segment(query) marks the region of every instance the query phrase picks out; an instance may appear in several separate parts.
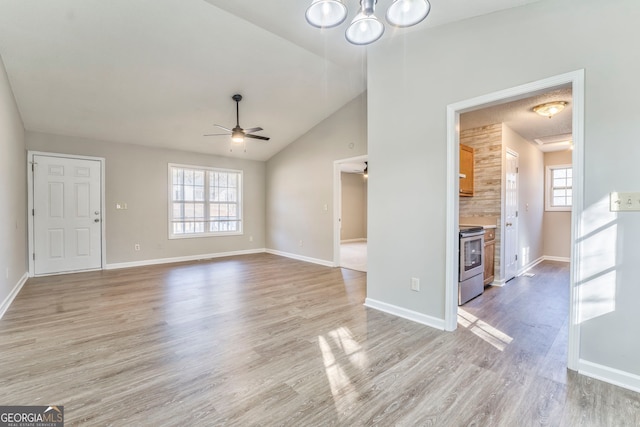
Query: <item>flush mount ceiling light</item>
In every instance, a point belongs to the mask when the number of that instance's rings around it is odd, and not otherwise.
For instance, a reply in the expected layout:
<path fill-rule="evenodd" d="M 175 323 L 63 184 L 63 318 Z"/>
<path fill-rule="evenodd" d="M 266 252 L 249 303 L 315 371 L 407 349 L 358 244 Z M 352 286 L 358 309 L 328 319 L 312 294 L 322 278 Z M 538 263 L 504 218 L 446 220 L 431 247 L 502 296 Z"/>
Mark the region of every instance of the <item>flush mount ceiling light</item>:
<path fill-rule="evenodd" d="M 533 111 L 542 116 L 550 118 L 563 110 L 568 103 L 564 101 L 555 101 L 553 102 L 545 103 L 533 107 Z"/>
<path fill-rule="evenodd" d="M 360 0 L 360 10 L 355 17 L 345 32 L 346 39 L 351 43 L 357 45 L 365 45 L 375 42 L 384 34 L 384 25 L 375 15 L 375 5 L 378 0 Z M 329 28 L 338 26 L 345 21 L 348 12 L 346 6 L 342 0 L 313 0 L 311 4 L 307 9 L 305 16 L 308 23 L 316 28 Z M 428 0 L 394 0 L 388 9 L 385 16 L 388 23 L 394 26 L 402 28 L 416 25 L 426 18 L 430 11 L 430 4 Z"/>

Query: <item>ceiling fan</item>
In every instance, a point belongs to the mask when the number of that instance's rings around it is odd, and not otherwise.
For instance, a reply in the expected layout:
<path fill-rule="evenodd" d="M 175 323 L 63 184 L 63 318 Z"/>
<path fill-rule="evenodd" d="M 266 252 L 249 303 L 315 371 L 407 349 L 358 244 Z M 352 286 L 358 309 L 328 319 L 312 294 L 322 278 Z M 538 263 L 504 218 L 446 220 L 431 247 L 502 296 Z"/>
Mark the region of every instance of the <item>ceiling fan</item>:
<path fill-rule="evenodd" d="M 213 125 L 227 132 L 226 133 L 214 134 L 207 134 L 203 136 L 212 136 L 231 135 L 232 141 L 239 144 L 243 143 L 245 138 L 249 138 L 267 141 L 271 138 L 265 136 L 255 135 L 252 133 L 264 130 L 260 127 L 256 127 L 245 129 L 239 126 L 239 103 L 242 99 L 242 96 L 240 94 L 236 94 L 231 97 L 236 103 L 236 111 L 237 121 L 236 126 L 232 129 L 216 124 Z"/>

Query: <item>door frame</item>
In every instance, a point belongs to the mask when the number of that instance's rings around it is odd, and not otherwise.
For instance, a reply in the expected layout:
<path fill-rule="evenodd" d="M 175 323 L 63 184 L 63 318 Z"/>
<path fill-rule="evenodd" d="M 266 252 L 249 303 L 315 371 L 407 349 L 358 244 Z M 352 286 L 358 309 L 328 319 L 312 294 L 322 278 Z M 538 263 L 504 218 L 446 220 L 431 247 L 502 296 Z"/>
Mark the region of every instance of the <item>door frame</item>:
<path fill-rule="evenodd" d="M 106 214 L 105 191 L 105 159 L 100 157 L 84 156 L 28 150 L 27 155 L 27 175 L 28 195 L 27 199 L 28 207 L 27 213 L 28 235 L 28 270 L 29 277 L 35 277 L 35 267 L 33 257 L 35 249 L 34 217 L 32 214 L 34 207 L 33 157 L 37 155 L 42 156 L 64 158 L 79 160 L 84 160 L 99 161 L 101 172 L 100 180 L 101 224 L 100 233 L 101 245 L 100 249 L 101 253 L 101 265 L 100 269 L 104 269 L 106 265 L 106 243 L 105 234 Z M 62 273 L 51 273 L 46 275 L 64 274 Z M 63 272 L 65 274 L 70 272 Z"/>
<path fill-rule="evenodd" d="M 578 317 L 579 298 L 576 280 L 580 267 L 580 250 L 577 240 L 581 226 L 584 200 L 583 194 L 584 178 L 584 123 L 585 69 L 574 71 L 454 103 L 447 106 L 447 151 L 446 256 L 445 321 L 445 330 L 452 331 L 457 328 L 457 269 L 459 210 L 459 184 L 458 180 L 459 166 L 458 152 L 459 148 L 459 129 L 460 114 L 466 112 L 531 96 L 565 84 L 572 84 L 573 109 L 572 124 L 573 143 L 572 164 L 574 174 L 572 195 L 574 204 L 571 219 L 571 252 L 568 347 L 567 368 L 573 370 L 578 370 L 580 343 L 580 325 Z"/>
<path fill-rule="evenodd" d="M 340 237 L 342 209 L 342 195 L 341 172 L 341 164 L 345 163 L 360 162 L 364 162 L 368 161 L 368 154 L 358 156 L 334 161 L 333 174 L 333 267 L 340 267 Z M 369 208 L 367 202 L 367 212 Z"/>

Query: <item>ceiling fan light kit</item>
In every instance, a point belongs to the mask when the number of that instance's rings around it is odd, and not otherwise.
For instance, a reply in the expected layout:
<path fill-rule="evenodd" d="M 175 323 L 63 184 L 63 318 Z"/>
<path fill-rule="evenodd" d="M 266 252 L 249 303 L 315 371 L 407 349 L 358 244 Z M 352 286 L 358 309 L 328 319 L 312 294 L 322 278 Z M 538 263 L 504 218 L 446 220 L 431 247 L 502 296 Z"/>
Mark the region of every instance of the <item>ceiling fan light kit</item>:
<path fill-rule="evenodd" d="M 220 125 L 214 124 L 214 126 L 225 131 L 227 133 L 217 134 L 207 134 L 203 136 L 231 136 L 232 143 L 240 144 L 244 143 L 246 138 L 256 139 L 266 141 L 267 141 L 271 138 L 265 136 L 255 135 L 252 133 L 264 130 L 260 127 L 256 127 L 245 129 L 239 126 L 239 103 L 242 99 L 241 94 L 236 94 L 231 97 L 236 103 L 236 119 L 237 117 L 236 126 L 232 129 Z"/>
<path fill-rule="evenodd" d="M 345 37 L 351 43 L 357 45 L 366 45 L 372 43 L 381 38 L 384 32 L 384 25 L 375 15 L 375 6 L 378 0 L 360 0 L 360 10 L 346 30 Z M 428 0 L 394 0 L 388 9 L 385 16 L 388 23 L 393 26 L 403 28 L 418 24 L 426 18 L 430 11 L 431 6 Z M 348 10 L 342 0 L 313 0 L 305 14 L 306 19 L 309 24 L 318 28 L 331 28 L 339 25 L 346 20 Z"/>
<path fill-rule="evenodd" d="M 562 111 L 568 103 L 564 101 L 553 101 L 555 102 L 550 102 L 534 106 L 532 110 L 541 116 L 550 118 Z"/>

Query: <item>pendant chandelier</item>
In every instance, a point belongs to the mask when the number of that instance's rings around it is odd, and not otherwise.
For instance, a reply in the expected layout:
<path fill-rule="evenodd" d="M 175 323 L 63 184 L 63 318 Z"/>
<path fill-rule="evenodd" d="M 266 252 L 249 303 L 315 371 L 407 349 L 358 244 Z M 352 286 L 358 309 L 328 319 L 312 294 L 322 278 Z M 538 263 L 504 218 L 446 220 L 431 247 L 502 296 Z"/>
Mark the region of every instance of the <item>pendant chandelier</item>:
<path fill-rule="evenodd" d="M 351 43 L 357 45 L 365 45 L 375 42 L 384 34 L 384 25 L 375 15 L 375 6 L 378 0 L 360 0 L 360 10 L 346 30 L 345 37 Z M 308 23 L 313 26 L 322 29 L 335 27 L 343 23 L 346 19 L 348 11 L 343 0 L 312 0 L 311 5 L 307 8 L 305 16 Z M 393 0 L 385 15 L 387 21 L 390 25 L 401 28 L 413 26 L 419 23 L 426 18 L 430 11 L 430 4 L 428 0 Z"/>

